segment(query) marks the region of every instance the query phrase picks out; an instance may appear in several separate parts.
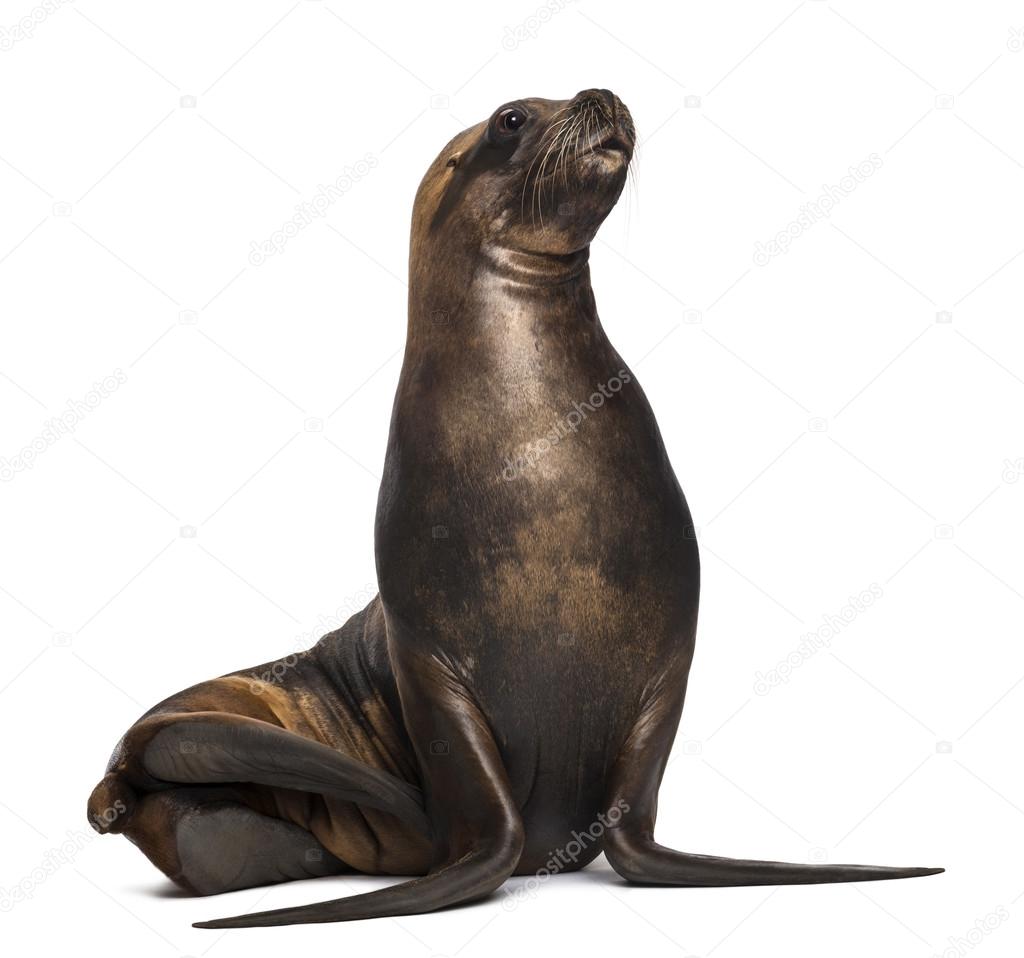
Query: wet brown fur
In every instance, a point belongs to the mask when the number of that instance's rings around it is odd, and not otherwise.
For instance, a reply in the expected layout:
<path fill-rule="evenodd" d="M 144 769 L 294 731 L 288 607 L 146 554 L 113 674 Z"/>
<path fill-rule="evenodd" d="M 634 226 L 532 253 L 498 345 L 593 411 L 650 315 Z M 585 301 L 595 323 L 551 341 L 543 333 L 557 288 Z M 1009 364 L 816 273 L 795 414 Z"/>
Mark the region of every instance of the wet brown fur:
<path fill-rule="evenodd" d="M 129 729 L 90 801 L 90 817 L 103 831 L 124 831 L 166 875 L 195 890 L 216 890 L 217 883 L 283 880 L 306 867 L 293 831 L 281 831 L 283 867 L 239 858 L 230 875 L 219 876 L 194 839 L 196 816 L 216 806 L 203 840 L 244 845 L 247 828 L 232 829 L 232 804 L 308 833 L 318 870 L 423 875 L 415 881 L 333 902 L 202 924 L 217 927 L 341 920 L 420 912 L 487 895 L 511 875 L 551 868 L 552 856 L 603 819 L 606 825 L 574 855 L 560 856 L 555 871 L 583 867 L 603 850 L 618 872 L 634 881 L 670 884 L 764 884 L 904 877 L 930 870 L 744 862 L 690 855 L 659 846 L 653 839 L 658 789 L 679 720 L 695 641 L 700 564 L 689 512 L 642 389 L 603 331 L 589 281 L 588 246 L 624 187 L 635 135 L 628 109 L 608 91 L 588 90 L 567 101 L 518 100 L 455 137 L 428 169 L 416 197 L 412 221 L 408 339 L 391 425 L 375 533 L 379 597 L 270 683 L 262 666 L 203 683 L 167 699 Z M 330 747 L 303 758 L 304 788 L 280 787 L 301 737 Z M 526 117 L 520 129 L 507 130 L 509 109 Z M 127 809 L 110 820 L 105 811 L 118 801 Z"/>

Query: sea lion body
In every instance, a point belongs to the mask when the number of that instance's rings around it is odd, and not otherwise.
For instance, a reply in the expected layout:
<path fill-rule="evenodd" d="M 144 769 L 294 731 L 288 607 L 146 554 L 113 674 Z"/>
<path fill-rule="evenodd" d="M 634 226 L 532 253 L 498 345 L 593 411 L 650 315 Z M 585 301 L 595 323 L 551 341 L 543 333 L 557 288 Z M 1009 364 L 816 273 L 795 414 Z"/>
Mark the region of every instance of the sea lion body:
<path fill-rule="evenodd" d="M 586 263 L 573 263 L 574 278 L 528 293 L 484 267 L 471 279 L 460 311 L 431 331 L 424 362 L 407 366 L 400 382 L 377 520 L 378 579 L 393 643 L 443 658 L 472 692 L 494 735 L 525 827 L 525 846 L 517 872 L 535 872 L 576 832 L 588 829 L 605 807 L 609 770 L 642 705 L 646 689 L 672 672 L 680 680 L 690 665 L 697 608 L 699 568 L 690 515 L 669 463 L 651 409 L 631 372 L 607 340 L 595 311 Z M 586 861 L 601 851 L 599 841 L 588 847 Z M 458 490 L 471 490 L 471 505 Z"/>
<path fill-rule="evenodd" d="M 455 137 L 429 168 L 417 193 L 412 226 L 408 337 L 392 420 L 374 530 L 379 596 L 341 628 L 283 669 L 269 664 L 215 679 L 173 696 L 142 717 L 122 739 L 88 805 L 97 829 L 125 833 L 170 877 L 199 894 L 345 870 L 422 876 L 378 891 L 319 904 L 199 923 L 204 928 L 347 920 L 423 912 L 487 895 L 513 874 L 573 870 L 604 851 L 615 870 L 634 882 L 682 885 L 771 884 L 866 880 L 933 874 L 933 869 L 738 861 L 676 852 L 653 841 L 658 791 L 681 713 L 695 640 L 700 564 L 689 511 L 667 456 L 653 413 L 636 379 L 601 329 L 590 282 L 589 245 L 623 188 L 636 134 L 627 108 L 608 90 L 585 90 L 569 101 L 520 99 Z"/>

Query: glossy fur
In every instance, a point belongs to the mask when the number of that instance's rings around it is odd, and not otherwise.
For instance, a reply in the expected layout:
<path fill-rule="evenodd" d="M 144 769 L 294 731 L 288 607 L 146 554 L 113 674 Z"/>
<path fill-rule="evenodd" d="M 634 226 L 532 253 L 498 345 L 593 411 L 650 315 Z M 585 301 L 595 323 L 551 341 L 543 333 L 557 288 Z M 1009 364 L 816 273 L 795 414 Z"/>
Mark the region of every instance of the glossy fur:
<path fill-rule="evenodd" d="M 378 891 L 314 905 L 202 923 L 205 928 L 345 920 L 422 912 L 487 895 L 512 875 L 583 867 L 603 850 L 617 872 L 632 881 L 681 885 L 780 884 L 909 877 L 939 870 L 797 865 L 712 858 L 673 851 L 653 842 L 658 790 L 682 709 L 698 618 L 699 560 L 692 522 L 649 405 L 636 379 L 604 334 L 589 281 L 588 246 L 624 187 L 635 135 L 629 112 L 609 91 L 588 90 L 567 101 L 518 100 L 453 139 L 429 168 L 417 194 L 412 223 L 408 336 L 377 509 L 376 554 L 380 594 L 362 612 L 283 669 L 271 663 L 203 683 L 161 703 L 128 730 L 89 802 L 90 819 L 100 831 L 124 832 L 166 875 L 198 894 L 348 870 L 419 877 Z"/>

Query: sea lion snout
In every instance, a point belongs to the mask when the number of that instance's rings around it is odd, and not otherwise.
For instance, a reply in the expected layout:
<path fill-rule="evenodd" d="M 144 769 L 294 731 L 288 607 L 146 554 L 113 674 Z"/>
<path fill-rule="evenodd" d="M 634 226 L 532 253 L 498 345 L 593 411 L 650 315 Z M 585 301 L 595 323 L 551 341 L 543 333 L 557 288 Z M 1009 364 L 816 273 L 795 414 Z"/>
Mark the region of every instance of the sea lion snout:
<path fill-rule="evenodd" d="M 632 158 L 636 136 L 635 127 L 630 111 L 617 95 L 607 89 L 588 89 L 579 92 L 571 102 L 576 110 L 583 113 L 590 112 L 592 120 L 596 121 L 594 133 L 590 140 L 593 149 L 608 150 L 617 150 L 624 155 L 627 162 Z"/>

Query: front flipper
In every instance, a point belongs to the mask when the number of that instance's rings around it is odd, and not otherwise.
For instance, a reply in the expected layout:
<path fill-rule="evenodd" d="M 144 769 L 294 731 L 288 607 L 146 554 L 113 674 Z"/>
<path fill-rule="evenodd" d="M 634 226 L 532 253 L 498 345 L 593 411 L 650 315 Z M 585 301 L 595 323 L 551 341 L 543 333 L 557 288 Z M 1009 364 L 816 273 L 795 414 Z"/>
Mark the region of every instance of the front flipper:
<path fill-rule="evenodd" d="M 616 872 L 635 883 L 686 886 L 735 886 L 832 883 L 919 877 L 941 873 L 943 868 L 897 867 L 854 865 L 821 865 L 735 859 L 686 853 L 660 845 L 653 839 L 658 792 L 680 716 L 685 685 L 685 676 L 678 684 L 664 679 L 649 695 L 613 767 L 608 792 L 608 809 L 618 808 L 620 815 L 605 834 L 605 855 Z"/>
<path fill-rule="evenodd" d="M 419 658 L 399 676 L 406 726 L 415 732 L 414 743 L 421 768 L 434 839 L 434 865 L 426 876 L 372 892 L 321 903 L 196 923 L 199 928 L 230 928 L 341 921 L 418 914 L 489 895 L 515 871 L 524 843 L 523 827 L 498 750 L 484 716 L 456 675 L 435 658 Z"/>

